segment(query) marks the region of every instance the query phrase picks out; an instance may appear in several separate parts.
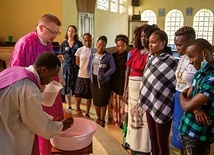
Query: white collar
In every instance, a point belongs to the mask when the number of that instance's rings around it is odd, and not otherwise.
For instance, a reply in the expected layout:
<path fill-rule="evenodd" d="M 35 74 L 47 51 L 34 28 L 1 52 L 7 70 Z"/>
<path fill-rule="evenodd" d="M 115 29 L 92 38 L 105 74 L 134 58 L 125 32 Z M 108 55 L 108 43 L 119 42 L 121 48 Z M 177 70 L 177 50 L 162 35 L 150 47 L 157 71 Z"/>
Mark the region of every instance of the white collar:
<path fill-rule="evenodd" d="M 33 73 L 34 74 L 39 85 L 40 85 L 41 81 L 39 75 L 35 69 L 33 65 L 28 66 L 30 67 L 25 67 L 25 69 Z"/>
<path fill-rule="evenodd" d="M 48 44 L 44 41 L 43 40 L 40 36 L 39 39 L 42 45 L 48 46 L 46 45 Z"/>

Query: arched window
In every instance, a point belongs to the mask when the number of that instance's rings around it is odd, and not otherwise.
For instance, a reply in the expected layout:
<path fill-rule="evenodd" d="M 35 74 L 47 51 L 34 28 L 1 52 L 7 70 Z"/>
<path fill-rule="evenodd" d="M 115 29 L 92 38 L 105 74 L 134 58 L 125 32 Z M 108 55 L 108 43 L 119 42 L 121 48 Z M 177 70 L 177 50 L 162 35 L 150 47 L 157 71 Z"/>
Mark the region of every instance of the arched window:
<path fill-rule="evenodd" d="M 126 10 L 127 4 L 127 0 L 119 0 L 119 13 L 125 13 L 127 9 Z"/>
<path fill-rule="evenodd" d="M 198 38 L 202 38 L 206 39 L 212 44 L 213 25 L 213 14 L 210 10 L 206 9 L 202 9 L 198 11 L 195 15 L 193 21 L 193 28 L 195 29 L 196 33 L 196 37 Z"/>
<path fill-rule="evenodd" d="M 141 15 L 141 20 L 144 21 L 148 21 L 148 24 L 152 25 L 153 24 L 157 24 L 157 18 L 155 13 L 151 10 L 145 10 Z"/>
<path fill-rule="evenodd" d="M 97 0 L 97 9 L 101 10 L 105 10 L 105 11 L 109 10 L 109 0 Z"/>
<path fill-rule="evenodd" d="M 184 23 L 184 19 L 183 15 L 181 11 L 176 9 L 172 9 L 174 10 L 169 11 L 166 16 L 165 25 L 165 32 L 167 33 L 168 37 L 168 45 L 173 49 L 171 50 L 176 50 L 176 47 L 174 45 L 174 35 L 175 31 L 176 31 L 181 27 L 182 27 Z"/>
<path fill-rule="evenodd" d="M 110 11 L 113 12 L 118 12 L 118 0 L 111 0 L 110 3 Z"/>

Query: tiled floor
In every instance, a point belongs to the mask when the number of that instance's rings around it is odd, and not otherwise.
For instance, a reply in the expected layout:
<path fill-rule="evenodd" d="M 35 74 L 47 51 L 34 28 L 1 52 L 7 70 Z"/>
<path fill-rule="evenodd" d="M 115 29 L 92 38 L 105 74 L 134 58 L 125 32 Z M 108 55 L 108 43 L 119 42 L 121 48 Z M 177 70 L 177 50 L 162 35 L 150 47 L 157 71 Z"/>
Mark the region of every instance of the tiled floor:
<path fill-rule="evenodd" d="M 122 129 L 121 129 L 113 124 L 109 124 L 107 122 L 104 128 L 109 132 L 110 132 L 113 137 L 121 143 L 122 143 Z M 68 109 L 67 110 L 67 106 L 64 102 L 63 105 L 64 109 L 67 115 L 68 114 L 71 112 L 74 116 L 76 114 L 75 107 L 74 103 L 72 103 L 72 110 Z M 90 114 L 91 119 L 95 121 L 96 119 L 96 115 L 95 110 L 93 105 L 91 105 Z M 86 104 L 83 102 L 81 105 L 82 113 L 85 115 Z M 107 117 L 107 113 L 106 115 L 106 123 L 108 119 Z"/>
<path fill-rule="evenodd" d="M 104 128 L 105 128 L 105 130 L 109 132 L 118 142 L 122 144 L 122 129 L 121 129 L 113 124 L 109 124 L 107 123 L 106 124 Z M 64 110 L 67 115 L 70 115 L 71 112 L 74 116 L 76 114 L 74 102 L 72 102 L 72 111 L 71 109 L 67 109 L 67 106 L 64 102 L 63 104 Z M 92 120 L 96 121 L 97 117 L 96 119 L 96 115 L 94 107 L 92 103 L 90 111 L 90 116 Z M 83 102 L 81 105 L 82 113 L 85 115 L 86 104 L 84 103 L 84 99 Z M 107 122 L 108 118 L 107 120 L 107 114 L 106 116 L 106 122 Z M 128 152 L 130 151 L 128 150 L 127 150 Z"/>
<path fill-rule="evenodd" d="M 106 126 L 104 127 L 106 131 L 108 131 L 118 142 L 122 144 L 122 129 L 121 129 L 113 124 L 110 124 L 106 123 Z M 63 105 L 66 115 L 67 114 L 73 113 L 71 114 L 75 115 L 76 113 L 75 109 L 74 111 L 75 106 L 73 101 L 72 106 L 73 109 L 71 110 L 72 109 L 67 109 L 67 106 L 64 102 Z M 96 115 L 93 104 L 92 103 L 90 111 L 90 115 L 91 119 L 95 121 L 96 119 Z M 170 154 L 173 155 L 180 155 L 179 150 L 175 148 L 170 144 Z M 86 105 L 84 100 L 83 99 L 81 106 L 81 108 L 84 115 L 85 113 Z M 211 155 L 214 155 L 214 143 L 211 147 Z M 108 118 L 107 120 L 107 113 L 106 115 L 106 122 L 107 122 Z M 130 153 L 130 152 L 128 149 L 127 151 Z"/>

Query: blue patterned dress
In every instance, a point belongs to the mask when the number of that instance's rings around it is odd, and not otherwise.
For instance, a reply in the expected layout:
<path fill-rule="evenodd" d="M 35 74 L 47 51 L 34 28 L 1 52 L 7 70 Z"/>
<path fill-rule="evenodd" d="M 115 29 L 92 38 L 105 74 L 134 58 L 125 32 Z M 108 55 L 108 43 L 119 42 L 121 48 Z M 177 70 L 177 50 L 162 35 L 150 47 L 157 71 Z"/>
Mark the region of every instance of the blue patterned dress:
<path fill-rule="evenodd" d="M 75 86 L 78 74 L 79 67 L 77 66 L 75 62 L 76 62 L 76 58 L 75 54 L 78 48 L 83 46 L 82 42 L 81 42 L 78 40 L 75 41 L 72 47 L 70 47 L 67 40 L 66 40 L 64 41 L 63 41 L 60 47 L 59 55 L 60 54 L 64 55 L 64 60 L 62 64 L 63 68 L 63 78 L 64 78 L 66 83 L 63 87 L 62 94 L 70 96 L 71 95 L 70 92 L 72 89 L 72 95 L 76 94 L 75 93 Z"/>

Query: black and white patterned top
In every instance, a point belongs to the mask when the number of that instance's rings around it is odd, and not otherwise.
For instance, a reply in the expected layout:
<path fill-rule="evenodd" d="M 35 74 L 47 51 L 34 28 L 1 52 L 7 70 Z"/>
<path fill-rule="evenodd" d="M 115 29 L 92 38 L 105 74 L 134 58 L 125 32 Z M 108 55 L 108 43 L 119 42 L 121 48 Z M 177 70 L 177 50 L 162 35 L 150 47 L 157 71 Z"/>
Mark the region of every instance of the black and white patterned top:
<path fill-rule="evenodd" d="M 160 54 L 161 55 L 157 57 L 153 56 L 155 55 L 149 54 L 147 64 L 145 68 L 141 84 L 140 90 L 140 94 L 139 103 L 141 107 L 151 114 L 151 115 L 156 122 L 162 124 L 168 121 L 172 118 L 173 110 L 173 98 L 175 90 L 176 80 L 175 73 L 177 66 L 177 60 L 171 55 L 165 52 Z"/>

